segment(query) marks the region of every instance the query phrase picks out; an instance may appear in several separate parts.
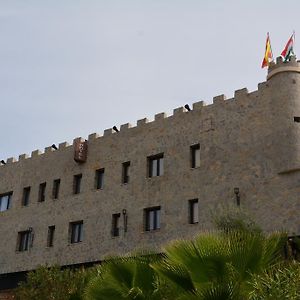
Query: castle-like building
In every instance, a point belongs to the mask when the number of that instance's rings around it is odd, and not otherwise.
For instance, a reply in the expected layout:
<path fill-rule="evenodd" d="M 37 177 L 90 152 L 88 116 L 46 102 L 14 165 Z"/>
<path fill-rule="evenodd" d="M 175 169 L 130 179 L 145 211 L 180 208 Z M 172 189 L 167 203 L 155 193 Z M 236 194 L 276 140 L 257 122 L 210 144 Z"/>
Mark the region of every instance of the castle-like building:
<path fill-rule="evenodd" d="M 47 148 L 42 154 L 38 149 L 29 156 L 21 154 L 18 160 L 10 158 L 0 166 L 0 289 L 10 288 L 26 271 L 35 269 L 38 265 L 55 264 L 66 266 L 99 262 L 108 255 L 128 252 L 137 248 L 158 248 L 172 239 L 190 237 L 202 230 L 211 228 L 211 211 L 216 205 L 231 203 L 245 208 L 255 216 L 257 222 L 266 231 L 285 229 L 292 235 L 300 235 L 300 221 L 298 209 L 300 209 L 300 63 L 293 57 L 288 63 L 278 59 L 269 68 L 266 82 L 258 84 L 258 90 L 249 93 L 246 88 L 235 91 L 234 98 L 226 100 L 224 95 L 214 97 L 213 104 L 205 105 L 202 101 L 193 104 L 192 108 L 177 107 L 171 117 L 163 113 L 156 114 L 153 122 L 141 118 L 133 128 L 130 124 L 121 125 L 120 130 L 106 129 L 102 137 L 95 133 L 90 135 L 87 140 L 76 138 L 71 146 L 64 142 Z"/>

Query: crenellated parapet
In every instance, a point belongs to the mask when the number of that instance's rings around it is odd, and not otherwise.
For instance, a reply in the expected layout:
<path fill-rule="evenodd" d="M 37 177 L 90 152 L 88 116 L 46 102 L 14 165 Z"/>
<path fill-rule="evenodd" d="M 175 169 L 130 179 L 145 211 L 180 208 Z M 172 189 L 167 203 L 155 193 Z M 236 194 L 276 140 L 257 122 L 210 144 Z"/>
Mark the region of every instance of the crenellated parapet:
<path fill-rule="evenodd" d="M 214 114 L 214 109 L 218 109 L 228 103 L 236 102 L 250 98 L 253 94 L 261 93 L 268 88 L 268 82 L 258 83 L 258 88 L 256 91 L 249 93 L 247 88 L 238 89 L 234 93 L 234 97 L 227 99 L 225 95 L 223 94 L 213 97 L 211 104 L 207 104 L 203 101 L 199 101 L 192 104 L 189 110 L 182 106 L 174 109 L 172 114 L 168 116 L 165 112 L 157 113 L 150 122 L 148 118 L 144 118 L 137 120 L 136 125 L 132 127 L 131 123 L 127 123 L 120 125 L 120 130 L 117 132 L 111 128 L 105 129 L 102 135 L 97 133 L 93 133 L 88 136 L 87 141 L 88 143 L 92 143 L 97 140 L 104 139 L 112 137 L 117 138 L 121 135 L 126 134 L 132 130 L 155 124 L 173 118 L 181 118 L 183 114 L 196 113 L 206 113 L 210 112 Z M 6 164 L 0 164 L 0 168 L 30 159 L 35 159 L 41 156 L 50 155 L 74 147 L 75 140 L 83 138 L 75 138 L 72 144 L 65 142 L 59 143 L 57 150 L 51 146 L 46 147 L 43 152 L 39 150 L 32 151 L 31 155 L 21 154 L 18 159 L 12 157 L 7 159 Z M 286 66 L 287 64 L 290 66 L 299 68 L 299 63 L 292 59 L 289 63 L 284 63 L 278 59 L 278 62 L 270 67 L 270 71 L 280 69 L 280 66 Z M 200 121 L 205 123 L 208 119 L 211 122 L 210 118 Z"/>
<path fill-rule="evenodd" d="M 285 72 L 295 72 L 300 73 L 300 61 L 298 60 L 297 62 L 296 57 L 297 56 L 292 56 L 289 61 L 283 61 L 282 57 L 277 57 L 276 62 L 271 62 L 268 71 L 267 80 L 269 80 L 274 76 L 277 74 Z"/>

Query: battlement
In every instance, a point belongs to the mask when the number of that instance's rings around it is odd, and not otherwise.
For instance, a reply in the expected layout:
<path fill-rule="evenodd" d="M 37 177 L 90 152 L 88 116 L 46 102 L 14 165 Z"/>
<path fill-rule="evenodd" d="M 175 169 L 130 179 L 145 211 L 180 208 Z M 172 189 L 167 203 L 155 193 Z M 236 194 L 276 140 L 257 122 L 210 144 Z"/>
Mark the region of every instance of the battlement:
<path fill-rule="evenodd" d="M 296 57 L 297 56 L 292 56 L 290 60 L 291 61 L 283 61 L 283 59 L 280 55 L 280 57 L 277 57 L 276 62 L 271 62 L 268 71 L 267 80 L 268 80 L 278 73 L 287 72 L 296 72 L 300 73 L 300 61 L 298 60 L 297 62 Z"/>
<path fill-rule="evenodd" d="M 147 126 L 154 123 L 163 121 L 167 119 L 181 117 L 182 113 L 183 114 L 191 113 L 199 111 L 207 113 L 209 111 L 213 110 L 222 105 L 243 99 L 248 98 L 252 95 L 256 95 L 269 87 L 266 81 L 258 84 L 258 89 L 250 93 L 247 88 L 243 88 L 235 91 L 234 93 L 234 97 L 227 99 L 224 94 L 213 97 L 211 104 L 207 104 L 203 101 L 193 103 L 189 111 L 184 107 L 178 107 L 173 110 L 173 114 L 168 116 L 165 112 L 159 113 L 154 116 L 154 120 L 150 121 L 148 118 L 144 118 L 137 120 L 135 127 L 128 123 L 120 125 L 120 129 L 118 133 L 112 128 L 105 129 L 102 135 L 95 133 L 90 134 L 87 139 L 88 142 L 92 142 L 99 139 L 108 138 L 112 136 L 117 137 L 117 135 L 123 134 L 131 130 L 142 127 Z M 31 155 L 23 154 L 19 155 L 18 159 L 11 157 L 6 160 L 6 165 L 0 164 L 0 168 L 4 167 L 8 165 L 23 161 L 29 159 L 34 159 L 41 156 L 48 155 L 52 155 L 53 153 L 63 151 L 68 148 L 73 148 L 75 141 L 79 139 L 84 140 L 80 137 L 74 139 L 72 145 L 67 142 L 63 142 L 58 145 L 58 149 L 55 149 L 51 146 L 45 148 L 43 152 L 39 150 L 35 150 L 31 152 Z M 279 67 L 279 64 L 284 65 L 287 64 L 280 61 L 278 64 L 273 66 L 273 69 Z M 296 63 L 298 67 L 298 62 L 292 61 L 288 63 L 294 66 Z"/>

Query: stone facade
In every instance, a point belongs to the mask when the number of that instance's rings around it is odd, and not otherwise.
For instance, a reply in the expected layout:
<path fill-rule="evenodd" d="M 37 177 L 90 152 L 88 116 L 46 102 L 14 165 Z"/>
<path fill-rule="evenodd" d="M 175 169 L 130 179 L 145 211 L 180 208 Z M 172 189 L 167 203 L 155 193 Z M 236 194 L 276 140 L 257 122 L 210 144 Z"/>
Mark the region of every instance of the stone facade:
<path fill-rule="evenodd" d="M 65 143 L 60 144 L 58 150 L 48 146 L 43 153 L 34 150 L 30 157 L 21 154 L 18 161 L 10 157 L 6 164 L 0 166 L 0 195 L 13 191 L 10 208 L 0 213 L 0 274 L 31 270 L 42 264 L 53 264 L 68 265 L 102 260 L 107 255 L 127 252 L 137 248 L 150 248 L 158 249 L 169 240 L 189 237 L 202 230 L 211 228 L 210 211 L 220 203 L 236 203 L 234 188 L 239 188 L 241 206 L 253 213 L 257 221 L 265 230 L 286 229 L 291 234 L 300 234 L 300 220 L 299 216 L 300 200 L 300 124 L 295 117 L 300 117 L 300 63 L 293 59 L 285 64 L 280 59 L 270 67 L 267 81 L 259 84 L 256 91 L 249 93 L 246 88 L 235 91 L 234 98 L 226 100 L 224 95 L 214 97 L 212 105 L 206 105 L 202 102 L 194 103 L 190 112 L 182 107 L 175 109 L 173 115 L 167 117 L 164 113 L 157 114 L 151 123 L 146 119 L 138 120 L 136 126 L 121 125 L 119 133 L 107 128 L 102 137 L 92 133 L 88 138 L 88 154 L 86 163 L 75 163 L 74 158 L 74 147 Z M 145 208 L 161 206 L 160 230 L 145 231 Z M 149 156 L 163 153 L 164 175 L 148 178 Z M 78 243 L 70 243 L 70 223 L 83 220 L 83 240 Z M 188 200 L 197 198 L 199 205 L 199 223 L 189 224 L 188 218 L 189 212 Z M 30 229 L 32 241 L 27 251 L 18 251 L 18 233 Z M 191 168 L 191 145 L 200 144 L 201 163 L 199 167 Z M 112 214 L 120 213 L 119 237 L 112 237 Z M 105 168 L 103 189 L 95 189 L 95 171 Z M 73 194 L 73 177 L 77 174 L 82 174 L 80 194 Z M 122 163 L 130 161 L 128 184 L 122 184 Z M 55 225 L 53 247 L 47 247 L 47 227 Z M 38 202 L 39 184 L 46 182 L 45 201 Z M 23 190 L 26 186 L 31 188 L 28 206 L 22 205 Z M 53 199 L 53 182 L 60 178 L 60 187 L 58 199 Z"/>

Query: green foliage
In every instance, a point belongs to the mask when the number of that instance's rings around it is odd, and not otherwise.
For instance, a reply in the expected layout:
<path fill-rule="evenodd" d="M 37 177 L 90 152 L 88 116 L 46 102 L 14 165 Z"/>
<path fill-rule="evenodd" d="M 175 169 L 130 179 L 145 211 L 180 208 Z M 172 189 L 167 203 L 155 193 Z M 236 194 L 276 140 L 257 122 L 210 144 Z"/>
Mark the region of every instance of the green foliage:
<path fill-rule="evenodd" d="M 253 274 L 261 274 L 269 268 L 277 264 L 282 258 L 282 250 L 287 238 L 285 234 L 275 233 L 267 237 L 259 232 L 254 232 L 234 230 L 225 232 L 221 231 L 200 234 L 197 238 L 191 241 L 176 241 L 166 247 L 165 251 L 166 255 L 165 259 L 161 262 L 153 264 L 153 268 L 157 271 L 159 275 L 169 281 L 177 292 L 178 297 L 175 299 L 245 299 L 251 289 L 250 282 Z"/>
<path fill-rule="evenodd" d="M 83 292 L 87 283 L 96 271 L 91 269 L 87 270 L 83 269 L 75 270 L 66 269 L 62 270 L 57 266 L 50 267 L 42 266 L 33 271 L 28 273 L 26 282 L 22 282 L 16 290 L 16 299 L 21 300 L 78 300 L 82 299 Z"/>
<path fill-rule="evenodd" d="M 158 277 L 155 271 L 151 268 L 150 263 L 156 263 L 161 259 L 159 255 L 148 253 L 140 253 L 125 257 L 120 257 L 109 259 L 99 267 L 99 274 L 91 281 L 87 287 L 85 295 L 86 300 L 133 299 L 139 300 L 144 299 L 155 300 L 172 299 L 172 298 L 165 282 Z"/>
<path fill-rule="evenodd" d="M 254 300 L 281 300 L 286 299 L 293 300 L 300 299 L 300 263 L 295 261 L 288 264 L 283 263 L 279 266 L 277 266 L 265 273 L 253 276 L 252 280 L 250 283 L 253 290 L 250 292 L 249 299 Z"/>

